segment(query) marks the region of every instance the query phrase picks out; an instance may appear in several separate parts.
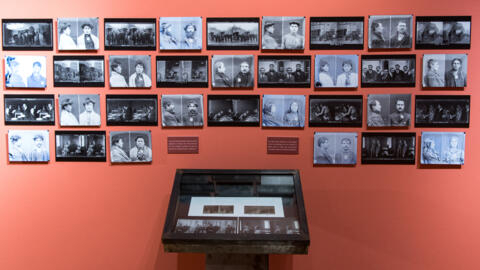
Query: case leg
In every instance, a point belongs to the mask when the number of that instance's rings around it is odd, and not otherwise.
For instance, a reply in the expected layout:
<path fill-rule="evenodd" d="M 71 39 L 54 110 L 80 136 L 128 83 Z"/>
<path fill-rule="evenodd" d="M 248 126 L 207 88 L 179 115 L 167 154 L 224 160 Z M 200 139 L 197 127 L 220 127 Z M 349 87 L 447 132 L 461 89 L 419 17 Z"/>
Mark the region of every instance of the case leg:
<path fill-rule="evenodd" d="M 264 254 L 206 254 L 206 270 L 268 270 L 268 255 Z"/>

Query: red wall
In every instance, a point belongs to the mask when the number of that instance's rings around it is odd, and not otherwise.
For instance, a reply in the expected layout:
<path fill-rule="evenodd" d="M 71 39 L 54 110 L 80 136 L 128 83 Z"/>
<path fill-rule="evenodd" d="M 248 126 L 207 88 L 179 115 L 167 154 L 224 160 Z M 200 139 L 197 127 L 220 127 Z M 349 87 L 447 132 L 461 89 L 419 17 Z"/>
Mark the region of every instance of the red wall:
<path fill-rule="evenodd" d="M 196 2 L 145 0 L 137 1 L 51 0 L 45 1 L 16 0 L 1 2 L 0 18 L 43 18 L 97 16 L 101 18 L 112 17 L 200 16 L 207 17 L 238 16 L 360 16 L 391 14 L 438 15 L 473 15 L 473 32 L 472 48 L 469 52 L 469 86 L 463 91 L 431 91 L 427 93 L 472 94 L 471 127 L 467 129 L 465 165 L 460 168 L 425 169 L 415 165 L 358 165 L 354 167 L 313 167 L 313 131 L 364 131 L 359 128 L 306 128 L 302 130 L 266 130 L 259 127 L 205 127 L 201 129 L 172 129 L 152 128 L 154 159 L 152 165 L 136 165 L 114 166 L 109 163 L 77 163 L 52 161 L 48 164 L 8 164 L 6 150 L 8 129 L 43 129 L 37 126 L 9 127 L 0 124 L 0 176 L 0 269 L 127 269 L 203 269 L 204 254 L 165 254 L 161 242 L 161 234 L 174 175 L 176 168 L 239 168 L 300 169 L 311 237 L 311 248 L 308 256 L 271 256 L 271 269 L 366 269 L 415 270 L 436 269 L 480 269 L 480 183 L 479 179 L 480 147 L 474 138 L 480 136 L 478 96 L 475 92 L 480 86 L 476 75 L 480 69 L 480 33 L 476 18 L 480 16 L 480 5 L 475 0 L 331 1 L 260 1 L 246 0 L 233 2 L 210 0 Z M 171 94 L 182 93 L 314 94 L 313 89 L 255 89 L 251 91 L 213 91 L 209 89 L 171 89 L 129 90 L 53 88 L 52 55 L 58 52 L 38 52 L 48 56 L 48 88 L 43 92 L 52 94 L 101 93 L 103 130 L 135 130 L 139 127 L 105 127 L 105 93 Z M 300 152 L 299 156 L 266 155 L 266 136 L 300 136 Z M 169 135 L 200 137 L 200 155 L 167 155 L 166 142 Z M 345 94 L 393 93 L 425 94 L 418 85 L 421 71 L 417 69 L 417 88 L 360 89 Z M 253 53 L 257 56 L 261 51 L 206 51 L 201 54 L 232 54 Z M 310 51 L 306 49 L 305 54 L 364 53 L 368 51 Z M 61 128 L 50 127 L 51 153 L 54 160 L 54 130 Z M 440 51 L 417 51 L 417 67 L 421 66 L 421 53 L 440 53 Z M 104 55 L 126 53 L 117 51 L 104 53 L 102 48 L 97 54 Z M 31 93 L 35 91 L 7 91 L 2 93 Z M 409 128 L 417 133 L 417 142 L 421 130 L 438 130 Z M 18 54 L 37 54 L 37 52 L 21 52 Z M 155 56 L 159 52 L 146 52 Z M 0 119 L 5 119 L 1 109 Z"/>

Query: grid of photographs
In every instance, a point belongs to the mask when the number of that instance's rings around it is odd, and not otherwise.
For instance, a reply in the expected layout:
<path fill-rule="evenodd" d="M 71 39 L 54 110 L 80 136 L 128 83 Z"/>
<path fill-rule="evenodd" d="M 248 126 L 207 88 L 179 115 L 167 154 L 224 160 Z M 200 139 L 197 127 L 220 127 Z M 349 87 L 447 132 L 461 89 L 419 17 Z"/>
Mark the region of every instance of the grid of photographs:
<path fill-rule="evenodd" d="M 262 118 L 262 127 L 292 127 L 303 128 L 305 124 L 305 95 L 263 95 Z"/>
<path fill-rule="evenodd" d="M 416 55 L 362 55 L 361 66 L 362 66 L 361 87 L 415 87 L 415 73 Z"/>
<path fill-rule="evenodd" d="M 54 95 L 18 95 L 8 94 L 4 96 L 5 125 L 55 125 L 55 106 Z"/>
<path fill-rule="evenodd" d="M 152 162 L 152 140 L 150 131 L 110 131 L 110 158 L 112 163 L 145 163 Z"/>
<path fill-rule="evenodd" d="M 60 126 L 86 126 L 101 126 L 100 107 L 100 95 L 97 94 L 93 95 L 81 95 L 77 94 L 73 95 L 67 95 L 61 94 L 58 98 L 59 107 L 60 115 Z"/>
<path fill-rule="evenodd" d="M 405 49 L 412 48 L 413 19 L 413 15 L 373 15 L 369 17 L 369 22 L 368 49 Z"/>
<path fill-rule="evenodd" d="M 310 72 L 311 56 L 266 56 L 260 55 L 258 58 L 258 87 L 283 88 L 310 88 Z"/>
<path fill-rule="evenodd" d="M 105 50 L 156 50 L 156 18 L 149 19 L 145 18 L 105 18 L 104 23 L 104 37 Z"/>
<path fill-rule="evenodd" d="M 338 133 L 332 132 L 314 132 L 314 159 L 313 163 L 319 165 L 331 164 L 340 165 L 355 165 L 357 162 L 357 133 L 339 132 Z"/>
<path fill-rule="evenodd" d="M 358 63 L 359 59 L 358 55 L 315 55 L 315 80 L 314 82 L 315 88 L 358 88 Z"/>
<path fill-rule="evenodd" d="M 415 127 L 461 127 L 468 128 L 470 121 L 470 95 L 415 95 Z"/>
<path fill-rule="evenodd" d="M 2 19 L 3 46 L 3 50 L 53 50 L 53 19 Z"/>
<path fill-rule="evenodd" d="M 156 126 L 158 123 L 158 107 L 157 102 L 158 98 L 157 95 L 106 95 L 106 105 L 107 125 L 112 126 Z"/>
<path fill-rule="evenodd" d="M 305 46 L 305 17 L 278 17 L 262 16 L 262 50 L 304 50 Z"/>
<path fill-rule="evenodd" d="M 203 117 L 203 95 L 162 95 L 162 127 L 202 127 L 204 122 Z"/>
<path fill-rule="evenodd" d="M 422 16 L 416 16 L 416 40 L 415 49 L 470 49 L 471 37 L 471 16 L 432 16 L 428 17 Z"/>
<path fill-rule="evenodd" d="M 156 71 L 157 77 L 156 81 L 157 87 L 208 87 L 208 56 L 156 56 Z"/>
<path fill-rule="evenodd" d="M 206 36 L 208 50 L 258 50 L 259 46 L 259 18 L 207 18 L 207 38 Z"/>
<path fill-rule="evenodd" d="M 253 55 L 213 55 L 211 63 L 212 63 L 212 88 L 253 88 L 254 77 L 253 66 L 254 62 Z"/>
<path fill-rule="evenodd" d="M 8 158 L 9 162 L 18 162 L 45 163 L 50 160 L 49 145 L 49 130 L 8 130 Z"/>
<path fill-rule="evenodd" d="M 467 54 L 423 54 L 423 69 L 422 86 L 425 88 L 462 88 L 467 86 Z"/>
<path fill-rule="evenodd" d="M 35 89 L 40 88 L 44 88 L 47 86 L 46 71 L 46 57 L 42 56 L 7 55 L 5 58 L 5 88 L 31 88 Z"/>
<path fill-rule="evenodd" d="M 56 161 L 106 161 L 106 138 L 105 131 L 55 131 L 55 139 Z"/>
<path fill-rule="evenodd" d="M 364 47 L 364 17 L 310 17 L 310 49 L 335 49 L 362 50 Z"/>
<path fill-rule="evenodd" d="M 54 56 L 53 60 L 54 62 L 54 87 L 104 87 L 105 83 L 104 56 Z"/>
<path fill-rule="evenodd" d="M 363 95 L 310 95 L 309 100 L 309 126 L 322 127 L 362 127 Z"/>
<path fill-rule="evenodd" d="M 406 127 L 410 126 L 411 118 L 411 94 L 369 94 L 367 101 L 367 127 Z"/>
<path fill-rule="evenodd" d="M 110 71 L 109 83 L 111 88 L 150 88 L 152 84 L 151 76 L 152 72 L 151 65 L 151 55 L 110 55 L 109 58 Z"/>
<path fill-rule="evenodd" d="M 421 137 L 421 156 L 420 163 L 430 165 L 436 164 L 447 165 L 463 165 L 465 157 L 465 132 L 422 132 Z"/>
<path fill-rule="evenodd" d="M 201 50 L 203 46 L 202 41 L 202 17 L 159 17 L 159 24 L 160 50 Z"/>
<path fill-rule="evenodd" d="M 260 121 L 259 110 L 260 105 L 258 100 L 260 99 L 258 95 L 208 95 L 208 126 L 259 126 Z"/>
<path fill-rule="evenodd" d="M 84 51 L 93 50 L 99 50 L 99 21 L 98 17 L 96 18 L 58 18 L 57 23 L 58 24 L 57 31 L 57 38 L 58 36 L 57 45 L 59 51 L 73 51 L 80 50 Z"/>

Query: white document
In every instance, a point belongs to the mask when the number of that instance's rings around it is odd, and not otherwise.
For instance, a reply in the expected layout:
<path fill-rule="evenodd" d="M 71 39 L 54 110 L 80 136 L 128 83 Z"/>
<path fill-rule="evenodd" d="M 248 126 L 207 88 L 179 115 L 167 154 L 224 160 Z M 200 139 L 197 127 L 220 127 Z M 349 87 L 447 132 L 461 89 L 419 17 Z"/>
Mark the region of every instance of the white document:
<path fill-rule="evenodd" d="M 192 197 L 191 199 L 188 216 L 206 217 L 204 216 L 213 217 L 284 217 L 284 211 L 281 197 Z"/>

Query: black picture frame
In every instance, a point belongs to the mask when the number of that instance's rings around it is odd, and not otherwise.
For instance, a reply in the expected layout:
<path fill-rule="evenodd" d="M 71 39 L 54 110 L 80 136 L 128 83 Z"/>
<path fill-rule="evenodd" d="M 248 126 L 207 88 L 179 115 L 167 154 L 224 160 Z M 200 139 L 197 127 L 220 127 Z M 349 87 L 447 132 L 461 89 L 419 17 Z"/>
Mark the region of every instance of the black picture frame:
<path fill-rule="evenodd" d="M 105 87 L 105 63 L 104 56 L 92 55 L 78 55 L 64 56 L 54 55 L 53 58 L 54 82 L 54 87 Z M 103 81 L 94 81 L 82 80 L 81 63 L 83 61 L 93 61 L 91 60 L 102 61 L 102 75 Z M 79 77 L 78 82 L 68 81 L 59 81 L 59 74 L 61 66 L 56 64 L 57 61 L 79 61 L 79 71 L 78 69 Z"/>
<path fill-rule="evenodd" d="M 158 95 L 106 95 L 106 119 L 107 126 L 158 126 Z M 152 109 L 153 113 L 151 117 L 154 119 L 148 120 L 137 119 L 141 116 L 135 116 L 133 110 L 128 108 L 123 111 L 119 108 L 114 109 L 112 102 L 117 101 L 124 104 L 132 103 L 136 101 L 138 106 L 143 106 L 139 103 L 143 100 L 143 101 L 147 100 L 153 103 L 154 108 Z M 136 112 L 140 115 L 144 115 L 147 119 L 149 117 L 147 112 L 142 111 L 140 112 Z M 132 115 L 130 116 L 125 116 L 130 119 L 123 119 L 122 113 L 124 115 Z M 141 108 L 141 110 L 147 109 L 145 108 Z M 113 120 L 117 118 L 120 120 Z M 114 111 L 119 110 L 121 111 Z"/>
<path fill-rule="evenodd" d="M 209 61 L 208 56 L 156 56 L 156 86 L 159 88 L 163 87 L 180 88 L 207 88 L 209 84 Z M 203 76 L 205 76 L 205 81 L 191 81 L 181 82 L 181 74 L 179 80 L 175 81 L 176 80 L 164 81 L 159 81 L 160 77 L 159 76 L 159 61 L 168 61 L 177 62 L 188 61 L 192 61 L 192 66 L 194 61 L 198 62 L 203 61 L 205 66 L 205 71 Z M 191 78 L 193 74 L 190 74 L 190 78 Z M 165 62 L 165 67 L 167 64 Z"/>
<path fill-rule="evenodd" d="M 5 125 L 55 125 L 55 99 L 54 95 L 42 94 L 33 94 L 29 95 L 19 94 L 5 94 L 4 99 Z M 34 109 L 38 105 L 34 102 L 41 103 L 42 108 L 35 111 Z M 23 108 L 23 104 L 28 107 Z M 33 107 L 29 107 L 31 103 Z M 49 104 L 51 108 L 47 108 Z M 15 106 L 18 108 L 13 108 Z"/>
<path fill-rule="evenodd" d="M 53 20 L 51 19 L 2 19 L 2 49 L 5 51 L 52 51 L 53 49 Z M 45 23 L 49 24 L 49 28 L 50 34 L 46 36 L 51 40 L 44 45 L 32 46 L 17 46 L 6 44 L 6 41 L 9 39 L 6 36 L 8 32 L 5 28 L 7 23 L 28 23 L 32 24 L 39 23 Z"/>
<path fill-rule="evenodd" d="M 156 18 L 104 18 L 104 41 L 105 47 L 104 45 L 105 50 L 137 50 L 156 51 L 157 43 L 157 23 Z M 141 45 L 127 45 L 129 44 L 121 45 L 109 45 L 108 38 L 109 38 L 107 28 L 107 23 L 133 23 L 131 24 L 138 23 L 148 23 L 152 24 L 153 28 L 153 44 Z"/>
<path fill-rule="evenodd" d="M 416 154 L 416 132 L 362 132 L 361 155 L 361 164 L 415 164 Z M 398 154 L 404 157 L 388 157 L 391 155 Z M 401 147 L 396 144 L 401 143 Z M 385 154 L 382 158 L 383 152 Z"/>
<path fill-rule="evenodd" d="M 239 126 L 260 126 L 260 95 L 207 95 L 207 122 L 208 126 L 232 126 L 230 127 Z M 247 114 L 243 116 L 242 115 L 250 111 L 240 111 L 236 109 L 233 103 L 236 102 L 248 100 L 250 101 L 248 105 L 253 105 L 254 109 L 253 110 L 257 109 L 257 116 Z M 225 109 L 231 105 L 231 113 L 225 112 L 222 113 L 223 109 L 218 110 L 213 106 L 213 102 L 219 100 L 225 103 L 220 105 L 226 105 Z M 217 120 L 213 120 L 216 118 L 220 118 L 224 117 L 225 121 Z M 243 117 L 249 120 L 236 120 Z"/>
<path fill-rule="evenodd" d="M 310 37 L 309 42 L 311 50 L 364 50 L 364 37 L 365 35 L 364 30 L 365 16 L 359 16 L 357 17 L 310 17 Z M 316 44 L 312 43 L 312 40 L 315 36 L 314 30 L 315 32 L 316 30 L 314 26 L 315 23 L 361 23 L 361 37 L 359 37 L 361 44 L 347 44 L 342 41 L 335 40 L 329 44 Z M 346 30 L 341 32 L 338 28 L 333 38 L 338 39 L 338 35 L 345 39 L 347 38 Z"/>
<path fill-rule="evenodd" d="M 361 77 L 361 87 L 415 87 L 416 77 L 416 54 L 399 54 L 393 55 L 361 55 L 361 66 L 362 70 Z M 410 76 L 411 76 L 408 80 L 404 81 L 385 80 L 385 81 L 376 82 L 373 80 L 368 80 L 364 74 L 364 61 L 382 61 L 379 66 L 383 71 L 386 62 L 388 66 L 388 60 L 392 60 L 394 62 L 400 60 L 409 61 L 409 72 L 411 72 Z M 380 66 L 384 66 L 383 68 Z M 375 72 L 375 70 L 372 71 Z"/>
<path fill-rule="evenodd" d="M 311 55 L 259 55 L 257 59 L 257 87 L 262 88 L 310 88 L 311 84 Z M 305 77 L 306 81 L 304 82 L 285 82 L 287 81 L 279 82 L 272 82 L 262 80 L 261 67 L 261 62 L 263 61 L 281 61 L 303 61 L 304 67 L 303 73 L 307 73 L 300 77 Z M 308 72 L 305 71 L 308 69 Z M 278 73 L 278 70 L 275 72 Z M 294 74 L 294 72 L 291 73 Z M 295 80 L 295 78 L 292 79 Z"/>
<path fill-rule="evenodd" d="M 209 18 L 206 18 L 206 46 L 207 50 L 259 50 L 260 38 L 260 21 L 259 17 L 213 17 Z M 211 44 L 209 36 L 209 23 L 246 23 L 250 22 L 253 23 L 257 23 L 257 41 L 255 45 L 217 45 Z"/>
<path fill-rule="evenodd" d="M 470 49 L 471 45 L 471 39 L 472 29 L 471 16 L 417 16 L 415 26 L 415 49 Z M 419 23 L 438 22 L 446 23 L 453 22 L 460 22 L 458 21 L 466 22 L 470 22 L 470 34 L 468 43 L 453 43 L 452 45 L 448 39 L 449 37 L 448 33 L 445 37 L 444 29 L 436 29 L 441 31 L 442 35 L 440 38 L 439 36 L 429 37 L 435 39 L 428 43 L 426 42 L 422 42 L 422 35 L 419 35 Z"/>
<path fill-rule="evenodd" d="M 470 95 L 415 95 L 415 127 L 430 127 L 437 128 L 435 127 L 446 128 L 468 128 L 470 121 Z M 422 113 L 423 110 L 427 110 L 426 112 Z M 449 108 L 442 108 L 447 106 Z M 434 111 L 431 111 L 432 107 Z M 434 119 L 427 119 L 432 118 Z"/>
<path fill-rule="evenodd" d="M 363 95 L 309 95 L 309 116 L 308 118 L 310 127 L 362 127 L 363 123 Z M 334 120 L 329 120 L 321 121 L 312 119 L 313 115 L 319 108 L 322 113 L 321 107 L 317 106 L 316 101 L 320 101 L 323 100 L 326 102 L 332 101 L 333 105 L 323 105 L 328 108 L 323 111 L 330 111 L 330 116 L 326 115 L 325 118 L 329 117 Z M 343 113 L 337 112 L 337 109 L 344 109 L 346 102 L 348 102 L 347 114 L 348 113 L 352 114 L 355 109 L 358 113 L 355 120 L 347 122 L 340 120 L 335 120 Z M 342 106 L 341 108 L 338 106 Z M 352 105 L 355 104 L 356 106 Z"/>
<path fill-rule="evenodd" d="M 85 161 L 98 162 L 106 162 L 106 131 L 92 131 L 62 130 L 55 130 L 55 157 L 56 161 L 79 161 L 83 162 Z M 69 144 L 66 149 L 64 143 L 63 146 L 57 147 L 57 145 L 61 145 L 64 140 L 59 137 L 63 135 L 71 135 L 86 136 L 84 140 L 85 145 L 83 146 L 77 145 L 76 150 L 73 151 L 74 145 Z M 98 149 L 98 147 L 94 149 L 90 149 L 89 142 L 91 142 L 89 136 L 94 136 L 94 138 L 100 137 L 103 141 L 103 149 Z M 103 151 L 103 155 L 88 156 L 90 151 Z M 65 156 L 60 156 L 58 151 L 65 151 L 72 151 L 66 153 Z M 68 154 L 74 152 L 74 154 Z M 80 147 L 80 150 L 77 148 Z M 76 152 L 79 151 L 80 153 Z"/>

